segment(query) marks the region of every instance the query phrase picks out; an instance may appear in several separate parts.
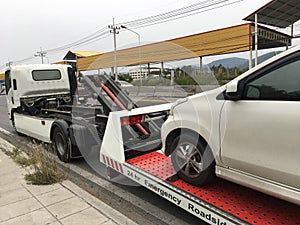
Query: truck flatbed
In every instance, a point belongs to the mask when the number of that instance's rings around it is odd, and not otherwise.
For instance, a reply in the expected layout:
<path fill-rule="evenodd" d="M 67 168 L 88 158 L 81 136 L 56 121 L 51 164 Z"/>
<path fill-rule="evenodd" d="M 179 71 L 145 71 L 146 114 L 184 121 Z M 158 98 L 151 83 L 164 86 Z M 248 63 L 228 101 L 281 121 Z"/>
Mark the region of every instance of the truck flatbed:
<path fill-rule="evenodd" d="M 102 154 L 102 161 L 108 166 L 114 169 L 159 195 L 182 208 L 193 214 L 199 218 L 210 224 L 217 224 L 221 225 L 230 224 L 281 224 L 300 225 L 300 210 L 299 206 L 287 202 L 264 194 L 222 179 L 218 179 L 213 184 L 203 187 L 197 187 L 189 184 L 180 179 L 171 179 L 176 173 L 172 165 L 170 158 L 159 152 L 153 152 L 130 159 L 123 164 L 118 163 L 106 156 Z"/>

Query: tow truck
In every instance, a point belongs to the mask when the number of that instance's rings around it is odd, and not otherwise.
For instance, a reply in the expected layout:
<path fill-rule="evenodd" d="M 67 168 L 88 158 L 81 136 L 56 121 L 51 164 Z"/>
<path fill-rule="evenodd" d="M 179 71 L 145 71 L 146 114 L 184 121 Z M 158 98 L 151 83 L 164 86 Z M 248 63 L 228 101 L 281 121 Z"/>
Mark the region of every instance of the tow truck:
<path fill-rule="evenodd" d="M 171 159 L 161 152 L 160 128 L 167 117 L 172 104 L 166 104 L 143 107 L 138 107 L 120 87 L 109 76 L 85 75 L 78 86 L 75 73 L 70 66 L 62 65 L 28 65 L 26 66 L 12 66 L 5 73 L 5 82 L 9 117 L 16 131 L 48 143 L 52 143 L 61 161 L 68 162 L 73 158 L 87 155 L 93 150 L 99 151 L 100 162 L 106 165 L 110 179 L 121 174 L 192 214 L 209 224 L 225 225 L 232 224 L 300 224 L 299 206 L 264 194 L 218 178 L 214 183 L 203 187 L 199 187 L 188 184 L 177 176 L 172 164 Z M 84 91 L 80 88 L 82 84 L 87 87 Z"/>

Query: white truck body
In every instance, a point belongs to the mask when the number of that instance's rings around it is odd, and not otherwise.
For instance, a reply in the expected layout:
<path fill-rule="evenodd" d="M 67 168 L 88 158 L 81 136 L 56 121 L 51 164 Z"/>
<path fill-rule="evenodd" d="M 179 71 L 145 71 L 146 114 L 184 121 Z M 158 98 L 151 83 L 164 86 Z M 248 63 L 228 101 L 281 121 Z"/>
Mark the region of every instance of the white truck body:
<path fill-rule="evenodd" d="M 53 123 L 56 119 L 54 118 L 41 118 L 39 117 L 26 115 L 15 113 L 14 117 L 15 123 L 15 128 L 17 132 L 28 135 L 29 136 L 47 143 L 51 143 L 51 130 Z"/>

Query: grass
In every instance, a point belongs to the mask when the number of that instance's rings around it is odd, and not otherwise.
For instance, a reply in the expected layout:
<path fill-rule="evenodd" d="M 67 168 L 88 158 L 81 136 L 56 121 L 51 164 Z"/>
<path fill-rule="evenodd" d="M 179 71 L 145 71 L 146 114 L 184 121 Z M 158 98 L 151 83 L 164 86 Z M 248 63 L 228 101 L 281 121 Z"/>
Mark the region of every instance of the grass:
<path fill-rule="evenodd" d="M 12 158 L 15 162 L 21 166 L 26 169 L 25 179 L 28 183 L 36 185 L 46 185 L 56 183 L 61 181 L 65 179 L 65 174 L 60 170 L 56 161 L 54 157 L 50 152 L 45 150 L 45 145 L 33 143 L 32 151 L 27 154 L 15 147 L 12 151 L 8 151 L 2 148 L 0 149 L 6 154 Z"/>

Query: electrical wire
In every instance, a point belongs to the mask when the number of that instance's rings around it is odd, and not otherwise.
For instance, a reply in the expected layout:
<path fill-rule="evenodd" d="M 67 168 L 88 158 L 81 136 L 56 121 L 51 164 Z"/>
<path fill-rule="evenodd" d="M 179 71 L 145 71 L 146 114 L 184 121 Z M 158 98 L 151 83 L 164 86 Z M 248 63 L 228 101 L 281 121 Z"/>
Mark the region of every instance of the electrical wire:
<path fill-rule="evenodd" d="M 167 22 L 182 18 L 200 13 L 206 11 L 211 10 L 233 4 L 244 0 L 237 0 L 233 2 L 230 2 L 226 4 L 220 5 L 219 4 L 227 2 L 231 0 L 208 0 L 197 3 L 184 7 L 164 13 L 159 14 L 155 16 L 148 17 L 136 20 L 125 22 L 116 25 L 123 25 L 127 27 L 134 28 L 139 28 Z M 52 53 L 61 51 L 80 46 L 86 45 L 107 37 L 108 37 L 109 32 L 106 26 L 89 35 L 71 43 L 55 48 L 44 50 L 48 53 Z M 31 56 L 29 57 L 15 61 L 15 63 L 22 63 L 35 58 Z M 210 7 L 210 9 L 206 9 Z"/>
<path fill-rule="evenodd" d="M 103 27 L 103 28 L 87 36 L 69 44 L 64 45 L 56 48 L 50 49 L 45 50 L 48 52 L 55 52 L 68 49 L 72 47 L 77 47 L 83 44 L 90 42 L 94 40 L 98 40 L 101 37 L 110 32 L 108 30 L 107 32 L 107 27 Z"/>
<path fill-rule="evenodd" d="M 160 16 L 164 16 L 164 18 L 168 18 L 176 16 L 181 15 L 184 13 L 188 13 L 197 10 L 212 6 L 221 3 L 226 2 L 231 0 L 207 0 L 199 3 L 198 3 L 175 10 L 165 13 L 154 16 L 156 18 L 155 21 L 160 20 L 159 24 L 160 23 L 168 21 L 162 21 L 163 18 Z M 97 41 L 101 37 L 108 33 L 108 31 L 104 31 L 108 28 L 107 27 L 103 27 L 103 28 L 86 37 L 72 43 L 56 48 L 47 50 L 47 52 L 52 52 L 64 50 L 68 49 L 72 47 L 77 47 L 83 44 L 90 43 L 94 42 L 92 41 Z M 137 20 L 135 20 L 130 22 L 120 23 L 121 26 L 121 24 L 125 24 L 125 26 L 130 26 L 130 24 L 133 24 L 138 23 L 140 27 L 142 24 L 143 26 L 154 25 L 149 23 L 153 23 L 152 18 L 154 17 L 146 17 L 148 18 L 144 18 Z M 244 1 L 242 0 L 237 0 L 240 1 Z M 191 14 L 192 15 L 196 13 Z"/>
<path fill-rule="evenodd" d="M 225 6 L 233 4 L 244 0 L 238 0 L 232 3 L 227 4 L 220 6 L 218 6 L 207 9 L 192 13 L 189 14 L 176 17 L 176 19 L 179 19 L 183 18 L 197 14 L 213 10 L 214 9 L 220 8 Z M 132 29 L 136 29 L 150 26 L 155 25 L 162 23 L 169 22 L 175 20 L 175 19 L 171 18 L 169 19 L 167 19 L 163 21 L 159 21 L 151 23 L 152 24 L 141 25 L 134 27 L 129 27 Z"/>
<path fill-rule="evenodd" d="M 137 20 L 128 22 L 120 23 L 117 25 L 122 25 L 132 29 L 136 29 L 138 28 L 150 26 L 175 20 L 183 18 L 197 14 L 207 11 L 209 11 L 218 8 L 224 7 L 228 5 L 234 4 L 244 0 L 237 0 L 233 2 L 230 2 L 226 4 L 220 5 L 218 4 L 224 3 L 229 1 L 231 0 L 218 0 L 220 1 L 215 1 L 213 2 L 209 1 L 205 1 L 205 3 L 207 2 L 210 4 L 204 4 L 199 5 L 199 3 L 195 6 L 197 6 L 196 9 L 194 4 L 192 8 L 190 8 L 182 10 L 181 9 L 172 11 L 168 13 L 165 13 L 154 16 L 148 17 L 144 19 Z"/>
<path fill-rule="evenodd" d="M 163 20 L 167 18 L 173 17 L 197 10 L 202 8 L 212 6 L 210 5 L 218 4 L 218 3 L 227 1 L 229 0 L 222 0 L 214 1 L 216 0 L 211 1 L 207 0 L 208 1 L 203 1 L 199 3 L 194 4 L 189 6 L 174 10 L 156 15 L 155 15 L 140 19 L 127 22 L 124 22 L 118 25 L 130 26 L 134 26 L 139 25 L 148 24 L 154 21 L 161 20 Z"/>

